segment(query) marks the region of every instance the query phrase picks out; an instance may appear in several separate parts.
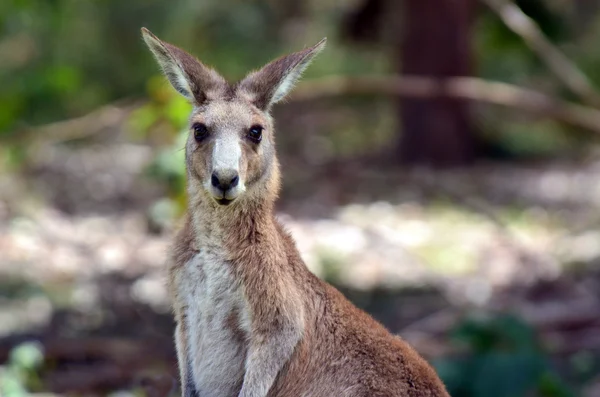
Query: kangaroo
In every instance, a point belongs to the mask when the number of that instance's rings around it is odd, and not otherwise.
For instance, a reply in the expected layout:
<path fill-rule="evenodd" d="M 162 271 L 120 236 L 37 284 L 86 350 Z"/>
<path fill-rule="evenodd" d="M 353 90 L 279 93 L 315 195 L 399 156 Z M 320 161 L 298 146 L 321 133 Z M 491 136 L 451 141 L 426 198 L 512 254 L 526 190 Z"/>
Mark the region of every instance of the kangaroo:
<path fill-rule="evenodd" d="M 183 397 L 326 397 L 448 396 L 445 387 L 429 364 L 401 338 L 394 336 L 367 314 L 354 306 L 337 290 L 311 273 L 303 262 L 292 238 L 275 218 L 274 207 L 280 186 L 280 170 L 275 149 L 274 123 L 269 113 L 273 105 L 283 99 L 312 60 L 325 47 L 325 38 L 310 48 L 279 58 L 233 84 L 183 50 L 159 39 L 143 27 L 143 38 L 173 87 L 193 104 L 190 120 L 190 133 L 185 147 L 187 176 L 188 209 L 170 252 L 168 287 L 176 320 L 175 338 Z"/>

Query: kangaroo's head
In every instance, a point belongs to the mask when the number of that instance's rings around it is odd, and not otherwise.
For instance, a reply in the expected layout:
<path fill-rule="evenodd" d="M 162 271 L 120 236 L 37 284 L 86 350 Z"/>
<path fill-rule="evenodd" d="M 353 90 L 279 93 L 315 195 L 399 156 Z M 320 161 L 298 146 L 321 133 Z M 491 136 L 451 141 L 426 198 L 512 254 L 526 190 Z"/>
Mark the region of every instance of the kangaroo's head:
<path fill-rule="evenodd" d="M 230 84 L 216 72 L 204 65 L 190 54 L 159 39 L 146 29 L 142 28 L 143 37 L 173 87 L 194 105 L 189 122 L 189 135 L 186 146 L 186 161 L 189 191 L 194 201 L 201 200 L 219 206 L 238 202 L 243 198 L 274 198 L 277 194 L 279 183 L 279 167 L 275 153 L 274 126 L 269 113 L 271 106 L 285 97 L 311 61 L 325 46 L 325 38 L 314 46 L 280 58 L 253 72 L 237 83 Z"/>

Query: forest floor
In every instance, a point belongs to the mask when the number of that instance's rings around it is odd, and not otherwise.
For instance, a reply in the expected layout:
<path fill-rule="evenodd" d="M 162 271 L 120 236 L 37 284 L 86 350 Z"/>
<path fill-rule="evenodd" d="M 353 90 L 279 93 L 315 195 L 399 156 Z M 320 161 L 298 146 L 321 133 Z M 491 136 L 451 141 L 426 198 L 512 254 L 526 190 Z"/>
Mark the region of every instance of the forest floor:
<path fill-rule="evenodd" d="M 310 270 L 338 286 L 356 303 L 415 346 L 429 360 L 456 354 L 456 346 L 449 342 L 449 333 L 465 315 L 505 312 L 517 314 L 530 325 L 551 355 L 566 363 L 598 359 L 600 347 L 600 269 L 600 158 L 591 158 L 576 164 L 561 162 L 537 164 L 481 164 L 470 169 L 446 171 L 383 169 L 355 161 L 340 162 L 309 171 L 301 160 L 282 157 L 285 184 L 278 211 L 281 221 L 289 228 Z M 170 389 L 177 375 L 171 334 L 173 326 L 165 290 L 165 258 L 174 223 L 172 219 L 156 223 L 157 202 L 165 195 L 165 187 L 144 174 L 154 154 L 147 146 L 121 142 L 104 142 L 93 145 L 47 148 L 34 157 L 20 171 L 0 173 L 0 363 L 6 362 L 13 348 L 23 341 L 38 340 L 43 347 L 45 362 L 36 388 L 58 394 L 102 395 L 149 386 L 151 395 L 162 388 Z M 585 396 L 600 396 L 600 377 L 593 378 L 582 385 Z"/>

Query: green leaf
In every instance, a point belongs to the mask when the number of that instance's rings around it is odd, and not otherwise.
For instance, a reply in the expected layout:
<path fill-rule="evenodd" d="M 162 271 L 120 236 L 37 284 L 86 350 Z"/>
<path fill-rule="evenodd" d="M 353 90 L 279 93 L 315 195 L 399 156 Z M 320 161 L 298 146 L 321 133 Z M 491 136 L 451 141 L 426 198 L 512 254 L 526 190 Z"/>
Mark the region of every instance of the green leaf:
<path fill-rule="evenodd" d="M 43 363 L 44 357 L 42 345 L 37 342 L 29 342 L 18 345 L 11 351 L 9 361 L 11 365 L 17 368 L 28 370 L 32 370 L 38 367 Z"/>

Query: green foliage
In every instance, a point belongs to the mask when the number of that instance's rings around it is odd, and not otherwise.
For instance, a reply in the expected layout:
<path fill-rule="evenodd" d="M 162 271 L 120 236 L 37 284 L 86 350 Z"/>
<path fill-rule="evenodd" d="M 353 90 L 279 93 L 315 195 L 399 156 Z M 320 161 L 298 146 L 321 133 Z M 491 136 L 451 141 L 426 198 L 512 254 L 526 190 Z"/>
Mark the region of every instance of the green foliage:
<path fill-rule="evenodd" d="M 189 50 L 233 80 L 287 50 L 312 43 L 324 36 L 329 36 L 328 48 L 307 72 L 307 77 L 335 74 L 349 75 L 377 73 L 394 69 L 396 50 L 377 46 L 365 49 L 339 45 L 338 37 L 340 17 L 356 6 L 346 2 L 325 2 L 313 0 L 307 2 L 243 0 L 184 0 L 176 4 L 163 0 L 114 0 L 92 1 L 60 0 L 47 1 L 7 0 L 0 4 L 0 138 L 16 138 L 21 130 L 30 126 L 82 115 L 103 104 L 126 97 L 145 97 L 144 88 L 162 90 L 163 99 L 137 111 L 131 125 L 143 137 L 149 136 L 158 144 L 174 144 L 173 129 L 179 132 L 187 115 L 185 102 L 162 88 L 157 68 L 140 37 L 139 27 L 147 26 L 162 38 Z M 535 54 L 490 11 L 483 8 L 478 13 L 473 35 L 478 73 L 481 77 L 528 84 L 552 78 Z M 546 35 L 555 42 L 574 40 L 567 28 L 573 24 L 572 16 L 563 16 L 566 7 L 540 0 L 516 0 L 517 5 L 538 23 Z M 593 81 L 600 81 L 598 63 L 597 28 L 594 24 L 584 40 L 570 43 L 577 62 Z M 352 153 L 363 144 L 344 126 L 336 129 L 344 132 L 344 139 L 333 142 L 337 152 Z M 0 153 L 0 164 L 6 158 L 15 159 L 17 151 Z M 520 150 L 524 145 L 511 139 L 504 146 Z M 389 139 L 397 130 L 389 125 L 389 133 L 382 138 Z M 529 134 L 514 136 L 516 141 L 526 140 Z M 161 138 L 156 132 L 162 127 L 167 128 Z M 525 146 L 537 148 L 537 141 Z M 364 127 L 351 119 L 353 126 Z M 328 131 L 335 137 L 337 130 Z M 505 125 L 499 127 L 504 133 Z"/>
<path fill-rule="evenodd" d="M 28 390 L 39 388 L 40 382 L 37 372 L 44 360 L 42 348 L 38 343 L 32 342 L 28 342 L 17 346 L 11 351 L 9 359 L 5 366 L 0 366 L 0 396 L 7 397 L 24 397 L 29 395 Z"/>
<path fill-rule="evenodd" d="M 141 23 L 149 19 L 150 2 L 135 1 L 123 2 L 112 0 L 100 2 L 82 2 L 73 0 L 31 1 L 8 0 L 0 3 L 0 57 L 3 61 L 0 65 L 0 81 L 2 85 L 0 97 L 0 131 L 6 134 L 23 124 L 36 124 L 64 118 L 87 112 L 99 105 L 136 91 L 136 87 L 142 87 L 150 69 L 144 64 L 137 32 Z M 117 17 L 127 8 L 131 9 L 126 19 Z"/>
<path fill-rule="evenodd" d="M 188 135 L 187 129 L 182 129 L 172 144 L 160 150 L 149 169 L 149 175 L 166 183 L 171 197 L 175 202 L 181 205 L 185 203 L 185 186 L 186 182 L 185 159 L 185 145 Z"/>
<path fill-rule="evenodd" d="M 486 128 L 495 129 L 494 124 L 503 122 L 502 131 L 491 131 L 487 136 L 497 142 L 497 147 L 502 150 L 515 156 L 519 156 L 525 158 L 545 157 L 558 156 L 568 150 L 576 148 L 576 143 L 574 137 L 570 134 L 571 130 L 567 130 L 557 122 L 550 120 L 537 120 L 528 123 L 509 121 L 505 118 L 504 122 L 498 117 L 494 117 L 486 121 Z"/>
<path fill-rule="evenodd" d="M 494 12 L 485 9 L 476 22 L 474 38 L 477 48 L 477 64 L 480 72 L 484 77 L 503 80 L 517 81 L 546 70 L 546 66 L 540 62 L 537 55 L 531 51 L 523 39 L 514 33 L 504 24 Z M 564 39 L 568 34 L 564 20 L 560 18 L 541 0 L 517 0 L 516 4 L 527 15 L 535 21 L 546 36 L 554 42 Z"/>
<path fill-rule="evenodd" d="M 440 375 L 444 380 L 452 397 L 524 397 L 534 396 L 547 397 L 571 397 L 575 395 L 568 385 L 553 371 L 548 356 L 540 346 L 532 329 L 518 318 L 506 315 L 483 319 L 467 318 L 455 328 L 452 337 L 456 344 L 466 350 L 466 356 L 438 361 L 436 366 Z"/>
<path fill-rule="evenodd" d="M 0 124 L 0 138 L 15 132 L 24 127 L 77 116 L 92 111 L 95 107 L 125 97 L 142 95 L 147 81 L 159 71 L 141 40 L 140 27 L 146 26 L 161 37 L 201 56 L 203 61 L 221 71 L 229 78 L 238 78 L 249 70 L 260 66 L 267 58 L 277 55 L 283 40 L 291 41 L 286 44 L 300 47 L 327 34 L 327 24 L 321 24 L 293 35 L 284 33 L 289 21 L 295 18 L 303 18 L 304 9 L 289 2 L 276 2 L 229 0 L 180 1 L 176 4 L 163 0 L 114 0 L 92 1 L 62 0 L 43 1 L 27 0 L 8 0 L 0 2 Z M 330 7 L 329 13 L 336 12 Z"/>
<path fill-rule="evenodd" d="M 150 210 L 150 217 L 158 225 L 164 225 L 183 211 L 185 203 L 185 143 L 188 137 L 187 124 L 191 109 L 191 105 L 173 90 L 163 77 L 158 75 L 149 81 L 147 88 L 149 102 L 142 106 L 132 113 L 129 121 L 132 132 L 140 139 L 149 139 L 157 142 L 159 147 L 156 156 L 147 171 L 148 176 L 162 182 L 167 186 L 169 197 L 156 202 Z"/>

